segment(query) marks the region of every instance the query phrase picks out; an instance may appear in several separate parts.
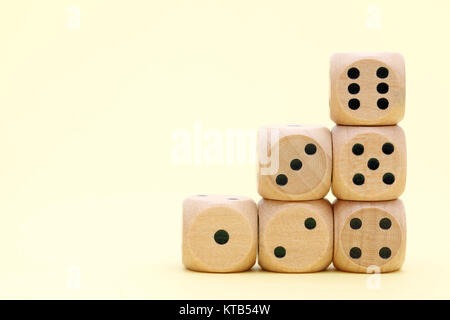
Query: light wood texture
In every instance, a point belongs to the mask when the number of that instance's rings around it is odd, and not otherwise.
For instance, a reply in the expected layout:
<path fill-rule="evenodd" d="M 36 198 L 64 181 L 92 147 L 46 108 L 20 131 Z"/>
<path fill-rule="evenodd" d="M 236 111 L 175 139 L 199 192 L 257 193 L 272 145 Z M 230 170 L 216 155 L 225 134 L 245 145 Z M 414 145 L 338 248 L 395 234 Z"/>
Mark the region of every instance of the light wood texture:
<path fill-rule="evenodd" d="M 258 192 L 264 198 L 278 200 L 314 200 L 323 198 L 328 192 L 331 184 L 332 157 L 331 136 L 329 128 L 321 126 L 283 125 L 285 126 L 267 126 L 260 129 L 258 135 L 259 164 L 258 171 Z M 263 169 L 271 166 L 277 169 L 271 174 L 263 173 Z M 285 180 L 286 184 L 279 184 L 281 175 Z M 270 157 L 270 163 L 264 163 L 263 159 Z M 276 133 L 277 139 L 273 140 L 273 133 Z M 297 165 L 294 170 L 290 164 Z M 315 152 L 311 153 L 311 149 L 315 148 Z"/>
<path fill-rule="evenodd" d="M 333 243 L 333 215 L 330 203 L 326 200 L 322 200 L 295 202 L 286 202 L 262 199 L 258 204 L 259 214 L 259 252 L 258 263 L 263 269 L 278 272 L 314 272 L 326 269 L 332 261 Z"/>
<path fill-rule="evenodd" d="M 332 131 L 333 151 L 333 168 L 332 191 L 337 198 L 345 200 L 370 201 L 392 200 L 397 198 L 404 192 L 406 181 L 406 144 L 404 132 L 399 126 L 365 127 L 335 126 Z M 361 145 L 363 149 L 362 154 L 355 154 L 354 150 L 361 152 Z"/>
<path fill-rule="evenodd" d="M 390 272 L 400 269 L 405 259 L 406 241 L 406 225 L 405 210 L 402 201 L 398 199 L 390 201 L 370 202 L 358 202 L 338 200 L 334 203 L 334 214 L 335 238 L 333 263 L 336 268 L 343 271 L 363 273 L 384 272 Z"/>
<path fill-rule="evenodd" d="M 183 203 L 183 234 L 182 255 L 183 263 L 186 268 L 197 271 L 210 272 L 236 272 L 248 270 L 255 264 L 257 249 L 257 210 L 256 203 L 251 199 L 239 196 L 205 195 L 197 195 L 187 198 Z"/>
<path fill-rule="evenodd" d="M 403 57 L 397 53 L 381 52 L 379 53 L 338 53 L 333 55 L 330 60 L 330 116 L 335 123 L 343 125 L 394 125 L 403 119 L 405 110 L 405 65 Z M 352 94 L 349 86 L 355 87 L 359 86 L 359 92 L 356 87 Z M 380 83 L 380 92 L 377 88 Z"/>

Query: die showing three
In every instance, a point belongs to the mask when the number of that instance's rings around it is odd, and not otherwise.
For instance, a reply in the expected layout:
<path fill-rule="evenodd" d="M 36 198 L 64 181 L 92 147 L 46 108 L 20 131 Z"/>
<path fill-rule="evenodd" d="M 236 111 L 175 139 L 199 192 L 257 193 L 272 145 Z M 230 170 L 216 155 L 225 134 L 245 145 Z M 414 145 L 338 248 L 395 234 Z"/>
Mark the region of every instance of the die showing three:
<path fill-rule="evenodd" d="M 323 198 L 329 192 L 331 181 L 332 159 L 331 134 L 328 128 L 321 126 L 283 125 L 285 126 L 267 126 L 260 129 L 258 133 L 258 153 L 259 157 L 258 166 L 258 192 L 262 197 L 267 199 L 292 201 L 305 200 L 314 200 Z"/>

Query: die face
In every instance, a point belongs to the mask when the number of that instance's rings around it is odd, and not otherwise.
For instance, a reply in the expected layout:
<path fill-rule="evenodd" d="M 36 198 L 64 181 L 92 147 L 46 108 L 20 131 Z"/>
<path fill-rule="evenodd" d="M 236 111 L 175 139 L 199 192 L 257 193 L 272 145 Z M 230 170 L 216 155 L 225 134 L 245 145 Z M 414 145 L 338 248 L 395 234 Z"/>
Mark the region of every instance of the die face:
<path fill-rule="evenodd" d="M 333 231 L 333 225 L 331 208 L 328 202 L 324 200 L 319 203 L 308 204 L 279 205 L 279 208 L 268 209 L 274 212 L 265 212 L 264 206 L 260 207 L 260 234 L 259 263 L 263 269 L 278 272 L 311 272 L 323 270 L 331 263 L 332 257 Z"/>
<path fill-rule="evenodd" d="M 227 270 L 236 265 L 246 257 L 252 246 L 252 231 L 250 225 L 240 213 L 232 209 L 224 207 L 210 208 L 201 213 L 195 218 L 187 232 L 188 246 L 197 259 L 201 260 L 205 264 L 216 270 L 222 269 Z"/>
<path fill-rule="evenodd" d="M 345 204 L 341 209 L 335 209 L 335 246 L 334 263 L 337 268 L 344 271 L 357 272 L 367 272 L 371 271 L 388 272 L 398 270 L 403 263 L 405 254 L 406 242 L 406 228 L 403 205 L 399 199 L 393 201 L 377 203 L 359 203 Z"/>
<path fill-rule="evenodd" d="M 199 271 L 214 272 L 234 272 L 247 270 L 255 263 L 257 243 L 257 214 L 256 205 L 251 199 L 232 196 L 215 196 L 199 195 L 186 200 L 184 204 L 183 225 L 183 262 L 188 269 Z"/>
<path fill-rule="evenodd" d="M 330 72 L 331 87 L 330 98 L 330 113 L 332 120 L 338 124 L 349 125 L 393 125 L 399 122 L 404 116 L 405 104 L 405 69 L 403 56 L 396 53 L 376 53 L 370 54 L 342 53 L 332 56 Z"/>
<path fill-rule="evenodd" d="M 306 193 L 320 184 L 326 171 L 326 155 L 322 149 L 316 141 L 308 137 L 300 135 L 293 135 L 280 139 L 279 144 L 280 156 L 279 169 L 277 173 L 269 176 L 268 177 L 272 187 L 279 190 L 283 193 L 293 196 Z M 315 175 L 317 171 L 319 174 Z"/>
<path fill-rule="evenodd" d="M 366 268 L 370 266 L 381 266 L 393 259 L 399 254 L 402 241 L 401 229 L 400 225 L 394 217 L 388 213 L 375 208 L 363 209 L 348 217 L 341 231 L 340 239 L 342 248 L 348 259 L 357 265 Z"/>
<path fill-rule="evenodd" d="M 330 187 L 331 181 L 331 141 L 330 133 L 328 129 L 319 127 L 312 130 L 301 128 L 294 130 L 280 131 L 281 135 L 277 141 L 267 143 L 267 148 L 271 161 L 269 165 L 276 169 L 268 174 L 262 174 L 261 168 L 268 167 L 259 162 L 260 167 L 258 177 L 258 190 L 261 196 L 268 199 L 283 200 L 310 200 L 319 199 L 326 195 Z M 318 134 L 318 139 L 314 139 L 315 129 Z M 328 140 L 325 144 L 321 140 Z"/>
<path fill-rule="evenodd" d="M 390 200 L 398 198 L 403 193 L 406 182 L 406 145 L 404 134 L 401 128 L 397 126 L 383 127 L 348 127 L 336 126 L 333 130 L 333 180 L 332 189 L 335 196 L 340 199 L 349 200 Z"/>

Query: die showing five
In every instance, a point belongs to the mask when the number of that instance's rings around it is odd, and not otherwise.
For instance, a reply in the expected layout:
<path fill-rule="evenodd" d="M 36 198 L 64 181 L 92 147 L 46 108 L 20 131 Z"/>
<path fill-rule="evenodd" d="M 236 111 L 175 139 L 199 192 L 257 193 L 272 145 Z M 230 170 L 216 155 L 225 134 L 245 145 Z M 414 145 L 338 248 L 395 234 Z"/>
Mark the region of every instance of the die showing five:
<path fill-rule="evenodd" d="M 404 192 L 406 181 L 406 144 L 404 132 L 399 126 L 360 127 L 344 126 L 335 126 L 332 131 L 333 151 L 333 168 L 332 191 L 335 196 L 340 199 L 361 201 L 384 200 L 392 200 L 397 198 Z"/>

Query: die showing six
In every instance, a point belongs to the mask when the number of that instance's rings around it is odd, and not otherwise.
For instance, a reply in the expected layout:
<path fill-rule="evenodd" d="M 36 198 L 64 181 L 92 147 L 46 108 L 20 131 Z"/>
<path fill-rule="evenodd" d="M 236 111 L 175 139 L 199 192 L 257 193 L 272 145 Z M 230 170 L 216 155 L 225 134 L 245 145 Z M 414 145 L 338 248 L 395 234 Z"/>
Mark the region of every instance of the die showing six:
<path fill-rule="evenodd" d="M 402 55 L 396 53 L 383 52 L 379 53 L 338 53 L 333 55 L 330 60 L 330 98 L 329 102 L 331 119 L 338 125 L 361 125 L 365 126 L 380 125 L 394 125 L 403 119 L 405 110 L 405 64 Z"/>

